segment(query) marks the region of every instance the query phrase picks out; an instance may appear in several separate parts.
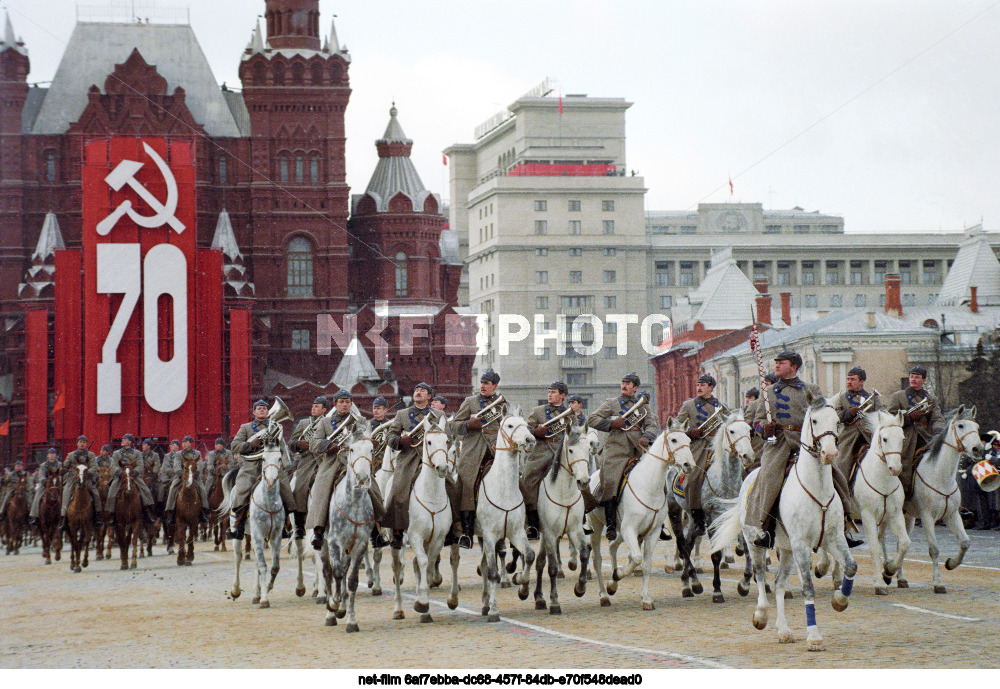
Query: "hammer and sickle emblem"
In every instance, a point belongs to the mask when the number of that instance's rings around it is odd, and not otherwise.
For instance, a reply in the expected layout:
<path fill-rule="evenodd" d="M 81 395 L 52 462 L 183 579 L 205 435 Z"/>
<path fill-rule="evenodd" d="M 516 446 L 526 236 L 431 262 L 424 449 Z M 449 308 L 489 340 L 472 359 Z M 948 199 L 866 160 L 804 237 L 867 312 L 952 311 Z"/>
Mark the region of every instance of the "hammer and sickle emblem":
<path fill-rule="evenodd" d="M 167 192 L 166 202 L 162 203 L 145 187 L 136 179 L 136 175 L 145 163 L 128 160 L 124 160 L 104 179 L 115 192 L 121 190 L 123 186 L 128 185 L 156 212 L 153 216 L 144 216 L 135 211 L 130 200 L 125 200 L 107 217 L 98 224 L 96 229 L 98 234 L 103 236 L 107 235 L 120 219 L 126 215 L 141 227 L 150 228 L 162 227 L 165 223 L 180 234 L 184 231 L 185 225 L 175 217 L 178 201 L 178 191 L 175 178 L 165 162 L 148 143 L 143 142 L 143 148 L 156 164 L 165 180 Z"/>

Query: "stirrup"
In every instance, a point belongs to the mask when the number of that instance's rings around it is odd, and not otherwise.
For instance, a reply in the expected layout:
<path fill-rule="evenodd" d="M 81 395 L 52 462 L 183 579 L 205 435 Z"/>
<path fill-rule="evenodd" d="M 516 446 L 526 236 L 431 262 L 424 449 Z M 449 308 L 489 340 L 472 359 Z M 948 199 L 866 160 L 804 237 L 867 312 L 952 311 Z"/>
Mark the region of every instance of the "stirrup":
<path fill-rule="evenodd" d="M 770 531 L 763 530 L 751 541 L 755 546 L 768 549 L 773 549 L 774 545 L 774 538 Z"/>
<path fill-rule="evenodd" d="M 472 539 L 469 535 L 464 533 L 457 537 L 457 544 L 460 548 L 465 549 L 471 549 L 473 544 Z"/>
<path fill-rule="evenodd" d="M 390 548 L 398 550 L 401 549 L 403 545 L 403 530 L 394 530 L 390 544 Z"/>

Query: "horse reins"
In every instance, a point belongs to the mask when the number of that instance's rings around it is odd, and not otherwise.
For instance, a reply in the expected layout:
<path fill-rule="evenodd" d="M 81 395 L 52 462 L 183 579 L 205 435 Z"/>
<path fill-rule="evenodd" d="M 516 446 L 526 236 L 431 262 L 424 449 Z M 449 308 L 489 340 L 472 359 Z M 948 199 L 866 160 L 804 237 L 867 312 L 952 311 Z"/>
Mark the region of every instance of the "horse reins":
<path fill-rule="evenodd" d="M 430 515 L 432 524 L 431 537 L 435 530 L 435 519 L 436 515 L 442 512 L 451 505 L 447 502 L 441 509 L 434 511 L 432 510 L 423 503 L 415 491 L 411 489 L 411 494 L 421 507 L 423 507 Z M 434 449 L 427 455 L 426 459 L 430 459 L 437 453 L 441 452 L 445 453 L 446 460 L 450 465 L 452 462 L 446 446 L 444 449 L 440 448 Z M 430 462 L 421 457 L 421 466 L 425 465 L 433 469 L 436 467 Z M 430 430 L 425 433 L 425 436 L 432 433 L 444 433 L 444 431 L 439 430 Z M 426 448 L 426 444 L 423 446 Z"/>
<path fill-rule="evenodd" d="M 805 493 L 820 507 L 822 516 L 819 539 L 813 550 L 814 553 L 820 548 L 825 537 L 825 523 L 828 509 L 837 493 L 835 489 L 830 498 L 825 505 L 810 492 L 802 482 L 798 472 L 798 461 L 793 463 L 796 478 Z M 799 442 L 800 448 L 805 449 L 812 457 L 819 457 L 819 441 L 826 436 L 832 436 L 836 441 L 836 432 L 829 430 L 822 433 L 818 436 L 813 437 L 811 445 L 807 446 Z M 828 407 L 832 409 L 832 405 L 826 404 L 824 408 Z"/>
<path fill-rule="evenodd" d="M 914 470 L 915 475 L 931 490 L 945 498 L 945 504 L 942 512 L 935 522 L 942 518 L 947 514 L 950 497 L 954 495 L 959 489 L 956 482 L 956 487 L 950 493 L 946 494 L 929 484 L 921 475 L 917 466 Z M 955 432 L 958 447 L 954 446 L 947 442 L 947 438 L 942 440 L 943 444 L 957 451 L 960 455 L 966 452 L 963 441 L 965 437 L 973 433 L 971 431 L 959 437 L 956 430 Z M 953 431 L 956 422 L 952 421 L 949 425 L 949 431 Z"/>
<path fill-rule="evenodd" d="M 883 514 L 877 525 L 880 529 L 887 515 L 887 498 L 901 488 L 901 483 L 899 483 L 889 493 L 883 493 L 874 487 L 868 480 L 863 471 L 863 459 L 858 465 L 858 470 L 868 487 L 883 498 Z M 888 465 L 885 455 L 890 454 L 894 454 L 903 455 L 900 451 L 885 451 L 881 449 L 882 444 L 880 436 L 878 442 L 879 446 L 879 450 L 875 455 L 880 459 L 887 465 Z"/>

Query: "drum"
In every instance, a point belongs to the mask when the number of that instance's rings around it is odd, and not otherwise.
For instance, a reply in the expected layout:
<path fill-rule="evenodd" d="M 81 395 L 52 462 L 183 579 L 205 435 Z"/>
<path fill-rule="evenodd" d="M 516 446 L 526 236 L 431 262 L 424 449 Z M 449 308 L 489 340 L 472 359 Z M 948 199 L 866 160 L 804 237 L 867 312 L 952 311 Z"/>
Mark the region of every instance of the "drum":
<path fill-rule="evenodd" d="M 974 465 L 972 469 L 972 474 L 979 484 L 980 488 L 985 492 L 992 492 L 1000 488 L 1000 473 L 989 460 L 983 460 Z"/>

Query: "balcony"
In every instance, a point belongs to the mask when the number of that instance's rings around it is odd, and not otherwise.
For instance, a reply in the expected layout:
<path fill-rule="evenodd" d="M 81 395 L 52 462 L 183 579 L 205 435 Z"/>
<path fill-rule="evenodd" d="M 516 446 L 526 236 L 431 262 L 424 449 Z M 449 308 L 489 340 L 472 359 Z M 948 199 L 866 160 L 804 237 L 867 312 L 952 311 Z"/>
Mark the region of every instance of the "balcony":
<path fill-rule="evenodd" d="M 561 368 L 566 369 L 593 369 L 595 366 L 595 357 L 563 356 L 560 361 Z"/>

